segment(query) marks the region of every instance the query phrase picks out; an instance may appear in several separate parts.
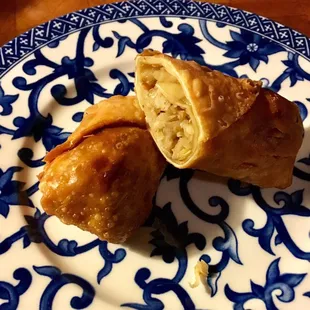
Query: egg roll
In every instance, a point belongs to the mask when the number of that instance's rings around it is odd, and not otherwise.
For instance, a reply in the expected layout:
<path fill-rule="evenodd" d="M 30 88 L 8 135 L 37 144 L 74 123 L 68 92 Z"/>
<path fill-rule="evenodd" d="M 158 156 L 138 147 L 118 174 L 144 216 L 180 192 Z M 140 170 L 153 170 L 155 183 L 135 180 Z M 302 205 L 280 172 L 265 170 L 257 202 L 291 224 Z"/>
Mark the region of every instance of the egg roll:
<path fill-rule="evenodd" d="M 141 226 L 150 214 L 152 206 L 152 200 L 160 181 L 166 162 L 158 150 L 151 136 L 147 130 L 143 113 L 136 102 L 135 97 L 128 97 L 116 96 L 88 108 L 80 125 L 69 137 L 67 141 L 50 151 L 45 157 L 46 164 L 43 171 L 39 176 L 40 183 L 39 188 L 42 193 L 41 204 L 47 214 L 56 215 L 63 223 L 76 226 L 97 235 L 100 239 L 115 243 L 123 243 Z"/>
<path fill-rule="evenodd" d="M 297 153 L 302 143 L 303 127 L 299 111 L 296 105 L 270 90 L 263 89 L 261 81 L 253 81 L 249 79 L 238 79 L 200 65 L 193 61 L 183 61 L 155 51 L 147 50 L 136 57 L 136 66 L 135 89 L 139 104 L 146 116 L 146 120 L 151 134 L 161 152 L 169 163 L 180 169 L 189 168 L 198 169 L 222 176 L 229 177 L 263 187 L 285 188 L 291 185 L 293 168 Z"/>

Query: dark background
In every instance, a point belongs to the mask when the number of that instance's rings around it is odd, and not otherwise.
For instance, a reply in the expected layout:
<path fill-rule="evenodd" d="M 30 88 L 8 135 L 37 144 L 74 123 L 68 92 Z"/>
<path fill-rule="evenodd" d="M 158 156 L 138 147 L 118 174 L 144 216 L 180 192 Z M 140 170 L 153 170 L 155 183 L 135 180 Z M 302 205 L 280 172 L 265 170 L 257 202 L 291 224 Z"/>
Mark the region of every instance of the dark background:
<path fill-rule="evenodd" d="M 1 5 L 0 14 L 0 46 L 6 42 L 31 28 L 46 21 L 73 11 L 96 5 L 114 2 L 110 0 L 0 0 Z M 210 2 L 228 5 L 256 13 L 272 19 L 303 33 L 310 37 L 310 0 L 215 0 Z"/>

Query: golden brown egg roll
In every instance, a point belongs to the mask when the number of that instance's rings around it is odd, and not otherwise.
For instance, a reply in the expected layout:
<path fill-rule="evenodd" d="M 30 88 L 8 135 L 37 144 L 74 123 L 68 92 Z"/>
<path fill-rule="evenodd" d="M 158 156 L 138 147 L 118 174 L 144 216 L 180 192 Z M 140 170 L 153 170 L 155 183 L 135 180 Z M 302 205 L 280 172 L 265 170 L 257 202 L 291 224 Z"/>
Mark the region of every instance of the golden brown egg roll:
<path fill-rule="evenodd" d="M 57 216 L 63 223 L 75 225 L 98 236 L 100 239 L 115 243 L 121 243 L 125 241 L 142 225 L 149 215 L 152 207 L 152 199 L 157 189 L 162 174 L 166 164 L 165 160 L 158 150 L 145 126 L 144 115 L 137 104 L 134 97 L 125 97 L 117 96 L 101 102 L 87 109 L 80 125 L 67 141 L 47 154 L 45 158 L 46 164 L 43 172 L 39 175 L 40 183 L 39 187 L 43 195 L 41 201 L 42 206 L 46 213 Z"/>
<path fill-rule="evenodd" d="M 193 61 L 182 61 L 157 52 L 146 51 L 136 57 L 136 74 L 135 89 L 139 103 L 146 116 L 146 120 L 150 131 L 158 147 L 169 163 L 178 168 L 190 168 L 202 170 L 218 175 L 233 178 L 263 187 L 287 188 L 292 182 L 292 172 L 295 159 L 302 142 L 303 128 L 301 117 L 297 106 L 279 95 L 262 88 L 261 82 L 244 79 L 237 79 L 199 65 Z"/>

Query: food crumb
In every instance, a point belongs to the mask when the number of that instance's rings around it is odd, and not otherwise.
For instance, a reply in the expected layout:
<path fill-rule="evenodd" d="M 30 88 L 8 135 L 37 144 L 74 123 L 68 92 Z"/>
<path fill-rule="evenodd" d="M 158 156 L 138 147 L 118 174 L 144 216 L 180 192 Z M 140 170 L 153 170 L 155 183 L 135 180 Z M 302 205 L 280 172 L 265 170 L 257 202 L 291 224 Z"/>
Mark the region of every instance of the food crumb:
<path fill-rule="evenodd" d="M 207 263 L 205 261 L 201 260 L 196 263 L 194 270 L 194 280 L 191 284 L 190 282 L 189 284 L 191 288 L 195 288 L 199 286 L 200 283 L 203 283 L 206 287 L 206 280 L 208 276 L 208 271 L 209 267 Z"/>

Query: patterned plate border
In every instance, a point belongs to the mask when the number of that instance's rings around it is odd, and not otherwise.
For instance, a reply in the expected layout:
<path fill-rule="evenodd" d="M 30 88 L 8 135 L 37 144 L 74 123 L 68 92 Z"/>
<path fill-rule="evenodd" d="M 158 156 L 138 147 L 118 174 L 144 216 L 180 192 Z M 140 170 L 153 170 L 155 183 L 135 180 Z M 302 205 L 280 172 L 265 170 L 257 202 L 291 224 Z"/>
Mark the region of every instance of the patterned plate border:
<path fill-rule="evenodd" d="M 106 22 L 133 17 L 176 16 L 207 19 L 208 20 L 218 21 L 246 29 L 264 36 L 286 46 L 286 48 L 291 49 L 308 59 L 310 62 L 310 39 L 304 35 L 290 28 L 261 16 L 248 12 L 234 8 L 222 5 L 184 0 L 133 0 L 124 2 L 102 5 L 77 11 L 60 17 L 38 26 L 19 36 L 9 42 L 0 48 L 0 77 L 30 53 L 54 40 L 83 28 Z"/>

